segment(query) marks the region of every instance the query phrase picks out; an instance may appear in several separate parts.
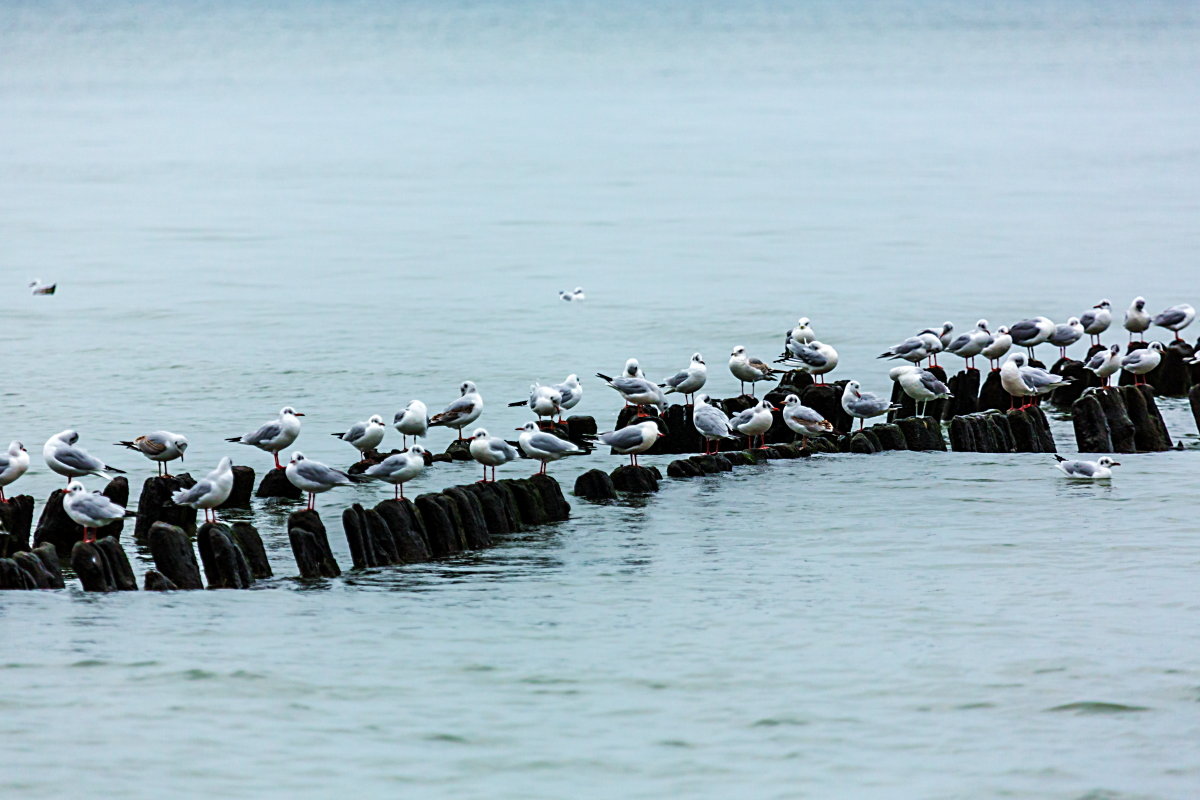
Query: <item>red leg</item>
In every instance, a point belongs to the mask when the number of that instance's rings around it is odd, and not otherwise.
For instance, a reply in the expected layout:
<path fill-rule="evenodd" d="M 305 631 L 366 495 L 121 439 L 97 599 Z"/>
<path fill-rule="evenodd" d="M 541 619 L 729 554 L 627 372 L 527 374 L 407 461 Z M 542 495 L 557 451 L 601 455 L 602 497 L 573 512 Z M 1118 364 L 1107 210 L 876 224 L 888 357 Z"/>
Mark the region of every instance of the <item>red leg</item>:
<path fill-rule="evenodd" d="M 278 469 L 282 468 L 279 459 L 278 451 L 273 453 L 275 464 L 275 468 Z"/>

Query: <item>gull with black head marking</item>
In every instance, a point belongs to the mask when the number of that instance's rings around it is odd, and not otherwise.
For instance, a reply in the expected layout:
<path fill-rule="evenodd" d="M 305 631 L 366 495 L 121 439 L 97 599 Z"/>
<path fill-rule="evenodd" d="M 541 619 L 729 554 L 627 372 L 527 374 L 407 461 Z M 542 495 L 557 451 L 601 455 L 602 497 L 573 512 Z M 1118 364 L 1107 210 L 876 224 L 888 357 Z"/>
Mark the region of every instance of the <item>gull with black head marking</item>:
<path fill-rule="evenodd" d="M 515 447 L 500 437 L 492 436 L 483 428 L 477 428 L 472 434 L 469 452 L 473 459 L 483 466 L 483 479 L 479 482 L 488 483 L 488 467 L 492 470 L 491 482 L 495 482 L 495 467 L 508 463 L 517 459 L 519 455 Z"/>
<path fill-rule="evenodd" d="M 181 489 L 173 493 L 172 499 L 175 504 L 204 510 L 206 522 L 217 522 L 215 509 L 228 499 L 233 489 L 234 479 L 231 459 L 223 456 L 217 467 L 190 488 Z"/>
<path fill-rule="evenodd" d="M 1151 325 L 1151 317 L 1145 310 L 1146 300 L 1139 296 L 1134 299 L 1124 315 L 1123 327 L 1129 332 L 1129 342 L 1134 341 L 1134 336 L 1145 332 Z"/>
<path fill-rule="evenodd" d="M 707 380 L 707 367 L 701 354 L 693 353 L 689 366 L 659 384 L 660 388 L 664 388 L 664 394 L 676 393 L 684 394 L 686 404 L 691 405 L 691 397 L 703 387 Z"/>
<path fill-rule="evenodd" d="M 1144 385 L 1146 381 L 1145 376 L 1160 365 L 1164 348 L 1160 342 L 1155 341 L 1150 343 L 1148 347 L 1135 350 L 1127 354 L 1121 361 L 1121 368 L 1133 375 L 1135 385 Z"/>
<path fill-rule="evenodd" d="M 710 404 L 710 396 L 706 394 L 700 394 L 695 398 L 692 419 L 693 425 L 696 430 L 705 440 L 705 455 L 719 452 L 720 440 L 737 438 L 731 433 L 729 418 L 722 409 Z"/>
<path fill-rule="evenodd" d="M 580 448 L 572 442 L 560 438 L 552 434 L 540 430 L 536 422 L 531 421 L 516 429 L 520 434 L 518 441 L 520 449 L 528 456 L 542 463 L 538 474 L 546 474 L 548 462 L 556 461 L 568 456 L 585 455 L 586 451 Z"/>
<path fill-rule="evenodd" d="M 1101 387 L 1106 389 L 1110 388 L 1110 377 L 1120 369 L 1122 359 L 1119 345 L 1115 344 L 1110 346 L 1108 350 L 1102 350 L 1095 353 L 1083 367 L 1094 373 L 1101 381 Z"/>
<path fill-rule="evenodd" d="M 855 380 L 847 381 L 841 400 L 842 409 L 850 416 L 859 420 L 859 430 L 863 430 L 865 419 L 882 415 L 895 410 L 899 410 L 900 406 L 892 403 L 887 399 L 873 393 L 862 391 L 860 383 Z"/>
<path fill-rule="evenodd" d="M 393 423 L 396 430 L 402 434 L 402 448 L 408 448 L 407 439 L 410 435 L 415 438 L 427 436 L 429 424 L 428 411 L 426 405 L 419 400 L 413 398 L 403 410 L 395 414 Z"/>
<path fill-rule="evenodd" d="M 1089 342 L 1093 345 L 1099 344 L 1101 335 L 1110 327 L 1112 321 L 1111 304 L 1109 300 L 1103 299 L 1091 309 L 1083 313 L 1079 318 L 1085 334 L 1089 335 Z"/>
<path fill-rule="evenodd" d="M 1114 461 L 1111 457 L 1103 456 L 1096 461 L 1074 460 L 1068 460 L 1059 455 L 1055 454 L 1056 466 L 1061 472 L 1069 478 L 1087 480 L 1109 480 L 1112 476 L 1112 467 L 1121 466 L 1120 462 Z"/>
<path fill-rule="evenodd" d="M 63 499 L 63 509 L 69 518 L 83 528 L 83 542 L 87 543 L 94 542 L 96 529 L 128 516 L 137 516 L 100 493 L 89 493 L 81 482 L 71 479 L 66 490 L 66 495 Z"/>
<path fill-rule="evenodd" d="M 66 477 L 68 481 L 88 475 L 96 475 L 107 480 L 113 479 L 106 472 L 123 473 L 125 471 L 106 465 L 77 445 L 79 435 L 76 431 L 68 429 L 53 436 L 44 444 L 43 457 L 48 467 L 53 471 Z"/>
<path fill-rule="evenodd" d="M 1184 303 L 1167 308 L 1154 317 L 1153 324 L 1173 331 L 1175 341 L 1184 341 L 1178 332 L 1190 325 L 1196 317 L 1196 310 L 1189 304 Z"/>
<path fill-rule="evenodd" d="M 119 441 L 115 445 L 139 452 L 149 459 L 155 462 L 160 476 L 169 476 L 166 463 L 177 459 L 182 460 L 188 445 L 187 437 L 167 431 L 156 431 L 149 434 L 140 436 L 131 441 Z"/>
<path fill-rule="evenodd" d="M 729 363 L 729 369 L 733 376 L 739 380 L 741 394 L 745 394 L 745 382 L 751 382 L 751 396 L 753 396 L 755 382 L 772 379 L 778 372 L 760 359 L 747 356 L 745 346 L 738 345 L 731 352 Z"/>
<path fill-rule="evenodd" d="M 321 462 L 306 458 L 301 452 L 295 451 L 285 470 L 286 477 L 290 483 L 308 494 L 307 510 L 315 510 L 315 496 L 338 487 L 349 486 L 364 479 L 347 473 L 329 466 Z"/>
<path fill-rule="evenodd" d="M 363 479 L 377 480 L 394 485 L 394 500 L 404 499 L 403 484 L 413 479 L 422 473 L 425 468 L 425 448 L 415 443 L 404 452 L 391 455 L 378 464 L 373 465 L 361 473 Z"/>
<path fill-rule="evenodd" d="M 273 455 L 276 470 L 284 468 L 279 459 L 279 453 L 293 443 L 299 435 L 301 427 L 299 417 L 304 416 L 289 405 L 280 410 L 278 418 L 264 424 L 257 430 L 239 437 L 229 437 L 226 441 L 255 447 Z"/>
<path fill-rule="evenodd" d="M 371 416 L 368 420 L 358 422 L 346 431 L 330 435 L 350 444 L 360 452 L 360 456 L 365 458 L 367 453 L 377 448 L 384 438 L 386 427 L 383 417 L 377 414 Z"/>
<path fill-rule="evenodd" d="M 620 429 L 598 434 L 595 439 L 612 448 L 615 453 L 622 455 L 630 455 L 630 466 L 638 466 L 638 455 L 650 449 L 662 435 L 658 423 L 648 420 L 637 424 L 629 425 Z"/>
<path fill-rule="evenodd" d="M 1010 355 L 1002 367 L 1000 373 L 1002 386 L 1010 395 L 1014 408 L 1018 397 L 1033 398 L 1047 394 L 1055 389 L 1072 383 L 1073 379 L 1049 372 L 1041 368 L 1030 366 L 1025 355 L 1018 352 Z M 1024 404 L 1019 408 L 1024 409 L 1031 407 L 1032 402 Z"/>

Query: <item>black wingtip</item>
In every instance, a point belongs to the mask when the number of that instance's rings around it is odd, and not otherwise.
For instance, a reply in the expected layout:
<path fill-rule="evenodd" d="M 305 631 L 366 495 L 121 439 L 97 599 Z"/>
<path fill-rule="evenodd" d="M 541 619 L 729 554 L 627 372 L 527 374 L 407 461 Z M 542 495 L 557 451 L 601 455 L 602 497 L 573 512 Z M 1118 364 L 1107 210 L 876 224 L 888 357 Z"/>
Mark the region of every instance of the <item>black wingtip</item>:
<path fill-rule="evenodd" d="M 596 372 L 596 376 L 607 382 L 611 383 L 613 379 L 609 376 Z"/>
<path fill-rule="evenodd" d="M 1057 454 L 1053 454 L 1057 462 L 1063 462 L 1068 460 Z"/>
<path fill-rule="evenodd" d="M 225 439 L 225 441 L 230 442 L 240 442 L 241 438 L 242 437 L 230 437 Z"/>
<path fill-rule="evenodd" d="M 518 401 L 514 402 L 510 402 L 507 407 L 517 407 L 522 406 L 527 404 L 527 401 Z"/>
<path fill-rule="evenodd" d="M 344 432 L 340 432 L 342 433 L 331 433 L 330 435 L 332 436 L 341 438 L 345 435 Z"/>
<path fill-rule="evenodd" d="M 126 471 L 121 469 L 105 465 L 104 470 L 107 471 L 116 473 L 121 474 L 126 474 Z"/>

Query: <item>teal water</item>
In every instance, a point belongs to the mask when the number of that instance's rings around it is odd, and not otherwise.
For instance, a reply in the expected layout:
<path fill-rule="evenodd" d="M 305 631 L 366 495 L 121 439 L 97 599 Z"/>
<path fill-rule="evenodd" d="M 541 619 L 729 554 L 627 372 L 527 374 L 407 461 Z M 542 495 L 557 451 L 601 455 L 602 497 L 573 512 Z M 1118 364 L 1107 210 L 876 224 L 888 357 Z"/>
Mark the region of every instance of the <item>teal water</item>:
<path fill-rule="evenodd" d="M 1174 4 L 609 4 L 395 3 L 0 5 L 0 269 L 4 302 L 3 435 L 30 445 L 35 466 L 14 488 L 43 498 L 60 483 L 39 461 L 44 438 L 66 427 L 139 483 L 153 468 L 108 444 L 159 427 L 188 434 L 190 469 L 207 470 L 226 452 L 262 471 L 269 458 L 223 444 L 290 404 L 307 413 L 300 450 L 344 467 L 352 451 L 326 434 L 419 397 L 439 409 L 469 377 L 489 404 L 480 424 L 502 433 L 525 421 L 515 401 L 532 381 L 616 371 L 632 355 L 654 376 L 671 374 L 698 349 L 708 358 L 714 395 L 737 391 L 723 364 L 736 343 L 766 358 L 801 314 L 843 355 L 838 374 L 887 391 L 880 350 L 928 324 L 1076 315 L 1105 296 L 1121 309 L 1139 293 L 1155 308 L 1191 301 L 1200 203 L 1200 32 L 1194 7 Z M 325 797 L 338 790 L 373 797 L 1193 797 L 1200 778 L 1195 568 L 1196 427 L 1182 401 L 1165 401 L 1164 415 L 1183 452 L 1126 457 L 1112 486 L 1067 485 L 1041 456 L 895 454 L 776 463 L 691 482 L 665 482 L 658 496 L 596 507 L 573 499 L 573 519 L 458 559 L 301 585 L 282 577 L 260 592 L 86 597 L 74 591 L 0 596 L 0 794 L 17 797 L 110 796 Z M 279 576 L 295 572 L 282 526 L 288 505 L 254 508 Z M 588 378 L 581 412 L 611 421 L 620 403 L 598 380 Z M 476 479 L 469 465 L 438 465 L 417 482 L 421 492 Z M 319 505 L 329 521 L 349 502 L 381 498 L 378 486 L 325 495 Z M 616 460 L 598 455 L 551 467 L 561 481 Z M 23 284 L 36 276 L 61 284 L 55 298 L 28 297 Z M 558 303 L 558 289 L 585 287 L 584 305 Z M 1057 421 L 1060 450 L 1071 450 L 1070 423 Z M 350 559 L 335 523 L 333 541 L 343 566 Z"/>

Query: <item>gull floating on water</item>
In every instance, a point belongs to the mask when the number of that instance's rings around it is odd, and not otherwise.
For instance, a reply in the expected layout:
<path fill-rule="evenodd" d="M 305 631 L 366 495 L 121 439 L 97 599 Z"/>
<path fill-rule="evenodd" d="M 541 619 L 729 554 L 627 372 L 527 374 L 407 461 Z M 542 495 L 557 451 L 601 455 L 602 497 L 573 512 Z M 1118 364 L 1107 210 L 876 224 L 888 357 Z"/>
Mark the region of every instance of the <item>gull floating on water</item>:
<path fill-rule="evenodd" d="M 1145 332 L 1150 327 L 1151 317 L 1145 310 L 1146 300 L 1139 296 L 1134 299 L 1129 308 L 1125 313 L 1123 325 L 1130 334 L 1129 341 L 1133 341 L 1135 335 Z"/>
<path fill-rule="evenodd" d="M 21 442 L 15 440 L 9 445 L 6 453 L 0 453 L 0 502 L 8 502 L 4 494 L 4 488 L 16 481 L 28 470 L 30 459 L 28 452 Z"/>
<path fill-rule="evenodd" d="M 28 284 L 32 295 L 37 296 L 55 295 L 57 284 L 44 284 L 40 279 L 36 279 Z"/>
<path fill-rule="evenodd" d="M 354 446 L 364 458 L 369 451 L 376 449 L 383 439 L 387 427 L 382 416 L 377 414 L 372 416 L 366 421 L 361 421 L 353 425 L 348 431 L 330 434 Z"/>
<path fill-rule="evenodd" d="M 1094 373 L 1101 381 L 1102 387 L 1108 388 L 1110 377 L 1120 369 L 1122 359 L 1119 345 L 1114 344 L 1107 350 L 1102 350 L 1095 353 L 1084 366 L 1088 370 Z"/>
<path fill-rule="evenodd" d="M 1015 323 L 1008 328 L 1013 344 L 1027 348 L 1031 360 L 1034 355 L 1034 347 L 1047 341 L 1056 329 L 1056 325 L 1048 317 L 1039 316 Z"/>
<path fill-rule="evenodd" d="M 540 430 L 535 422 L 531 421 L 516 430 L 521 432 L 519 438 L 519 446 L 526 455 L 542 463 L 538 474 L 545 474 L 548 463 L 569 456 L 587 454 L 572 442 L 565 440 L 546 432 Z"/>
<path fill-rule="evenodd" d="M 807 448 L 809 438 L 833 432 L 833 425 L 815 410 L 802 404 L 798 396 L 790 393 L 784 400 L 783 419 L 788 428 L 803 438 L 803 447 Z"/>
<path fill-rule="evenodd" d="M 638 466 L 637 456 L 651 448 L 662 435 L 657 422 L 648 420 L 634 425 L 629 425 L 620 429 L 599 434 L 596 439 L 604 444 L 609 446 L 618 454 L 630 456 L 632 466 Z"/>
<path fill-rule="evenodd" d="M 925 416 L 925 412 L 928 402 L 939 399 L 953 397 L 948 387 L 931 372 L 916 366 L 900 366 L 889 370 L 889 377 L 899 385 L 906 395 L 912 398 L 918 406 L 918 416 Z"/>
<path fill-rule="evenodd" d="M 1145 384 L 1145 375 L 1158 367 L 1161 362 L 1163 350 L 1163 345 L 1156 341 L 1150 343 L 1148 347 L 1132 351 L 1121 360 L 1121 367 L 1135 376 L 1135 385 Z"/>
<path fill-rule="evenodd" d="M 1037 367 L 1029 366 L 1025 355 L 1021 353 L 1013 353 L 1008 358 L 1000 370 L 1002 387 L 1013 397 L 1013 407 L 1017 397 L 1034 397 L 1047 394 L 1055 389 L 1070 384 L 1072 380 Z M 1031 404 L 1027 403 L 1020 408 L 1028 408 Z"/>
<path fill-rule="evenodd" d="M 1184 341 L 1178 332 L 1191 324 L 1196 315 L 1195 309 L 1189 304 L 1184 303 L 1170 307 L 1156 315 L 1153 321 L 1154 325 L 1165 328 L 1174 332 L 1176 341 Z"/>
<path fill-rule="evenodd" d="M 485 429 L 479 428 L 473 432 L 469 449 L 472 458 L 483 466 L 483 483 L 488 482 L 487 471 L 489 467 L 493 470 L 491 481 L 495 482 L 495 467 L 508 463 L 520 457 L 517 451 L 510 443 L 501 438 L 489 435 Z"/>
<path fill-rule="evenodd" d="M 391 484 L 395 487 L 395 500 L 404 499 L 403 484 L 419 475 L 425 468 L 425 449 L 419 444 L 414 443 L 407 451 L 389 456 L 379 463 L 372 466 L 363 471 L 362 476 L 367 479 L 377 480 Z"/>
<path fill-rule="evenodd" d="M 774 405 L 764 398 L 759 403 L 732 416 L 729 421 L 729 426 L 731 430 L 746 437 L 747 441 L 747 448 L 753 448 L 754 438 L 760 438 L 760 448 L 765 448 L 765 434 L 770 428 L 774 420 L 772 411 L 779 410 Z"/>
<path fill-rule="evenodd" d="M 166 431 L 157 431 L 136 438 L 131 441 L 120 441 L 115 444 L 141 453 L 146 457 L 156 463 L 159 476 L 168 476 L 166 462 L 177 459 L 182 460 L 188 445 L 188 441 L 186 437 Z"/>
<path fill-rule="evenodd" d="M 276 469 L 284 468 L 279 459 L 279 453 L 293 443 L 300 433 L 301 424 L 298 418 L 305 415 L 296 411 L 290 406 L 285 406 L 280 410 L 278 419 L 266 423 L 254 432 L 238 437 L 227 438 L 225 441 L 253 446 L 273 455 Z"/>
<path fill-rule="evenodd" d="M 1083 313 L 1079 318 L 1085 332 L 1089 337 L 1090 344 L 1099 344 L 1100 336 L 1110 327 L 1112 319 L 1110 300 L 1103 299 L 1090 310 Z"/>
<path fill-rule="evenodd" d="M 1096 480 L 1104 480 L 1111 479 L 1112 475 L 1111 467 L 1120 466 L 1120 463 L 1107 456 L 1100 457 L 1096 462 L 1080 460 L 1068 460 L 1055 453 L 1056 467 L 1069 478 Z"/>
<path fill-rule="evenodd" d="M 999 359 L 1006 355 L 1011 348 L 1012 344 L 1012 339 L 1007 326 L 1000 326 L 997 331 L 993 336 L 992 343 L 985 346 L 981 352 L 982 355 L 989 360 L 989 364 L 994 371 L 999 369 Z"/>
<path fill-rule="evenodd" d="M 345 472 L 331 467 L 321 462 L 306 458 L 301 452 L 295 451 L 285 470 L 286 477 L 290 483 L 308 494 L 308 510 L 315 510 L 315 495 L 338 487 L 351 485 L 356 481 Z"/>
<path fill-rule="evenodd" d="M 688 367 L 665 380 L 659 387 L 665 389 L 664 394 L 677 393 L 683 394 L 686 401 L 703 387 L 707 380 L 707 367 L 700 353 L 694 353 L 691 358 L 691 362 Z"/>
<path fill-rule="evenodd" d="M 468 380 L 463 382 L 460 387 L 460 398 L 452 402 L 440 413 L 434 416 L 429 422 L 429 427 L 444 426 L 456 429 L 458 433 L 458 440 L 463 440 L 462 429 L 479 418 L 483 409 L 483 400 L 474 382 Z"/>
<path fill-rule="evenodd" d="M 53 471 L 66 477 L 69 481 L 87 475 L 96 475 L 107 480 L 113 479 L 106 472 L 122 473 L 125 471 L 106 465 L 83 449 L 76 446 L 79 436 L 76 431 L 67 429 L 53 436 L 44 444 L 43 457 L 48 467 Z"/>
<path fill-rule="evenodd" d="M 729 420 L 725 413 L 719 408 L 710 404 L 710 397 L 706 394 L 701 394 L 695 397 L 692 418 L 694 428 L 705 440 L 705 455 L 717 452 L 719 448 L 719 440 L 736 438 L 731 433 Z"/>
<path fill-rule="evenodd" d="M 865 419 L 882 415 L 894 410 L 898 410 L 901 406 L 892 404 L 889 400 L 872 393 L 862 391 L 860 382 L 851 379 L 846 385 L 841 400 L 842 409 L 851 417 L 859 419 L 860 424 L 859 429 L 863 429 Z"/>
<path fill-rule="evenodd" d="M 427 435 L 429 424 L 428 411 L 426 405 L 419 400 L 412 399 L 405 408 L 394 416 L 394 428 L 402 434 L 402 447 L 407 448 L 407 436 L 423 437 Z"/>
<path fill-rule="evenodd" d="M 1060 358 L 1066 359 L 1066 348 L 1081 339 L 1084 334 L 1084 328 L 1079 318 L 1071 317 L 1066 323 L 1057 325 L 1053 333 L 1047 338 L 1047 342 L 1060 348 Z"/>
<path fill-rule="evenodd" d="M 778 373 L 773 368 L 759 359 L 747 356 L 745 347 L 739 345 L 732 350 L 729 362 L 729 370 L 740 382 L 740 392 L 745 395 L 744 383 L 751 382 L 751 396 L 753 396 L 754 383 L 774 377 Z"/>
<path fill-rule="evenodd" d="M 66 495 L 63 499 L 63 509 L 71 520 L 83 527 L 83 540 L 85 542 L 95 542 L 95 530 L 117 520 L 133 514 L 100 493 L 89 493 L 81 482 L 71 479 L 66 490 Z"/>
<path fill-rule="evenodd" d="M 204 510 L 206 522 L 217 522 L 215 509 L 229 499 L 234 483 L 231 458 L 223 457 L 215 469 L 191 487 L 174 492 L 172 499 L 174 503 Z"/>

